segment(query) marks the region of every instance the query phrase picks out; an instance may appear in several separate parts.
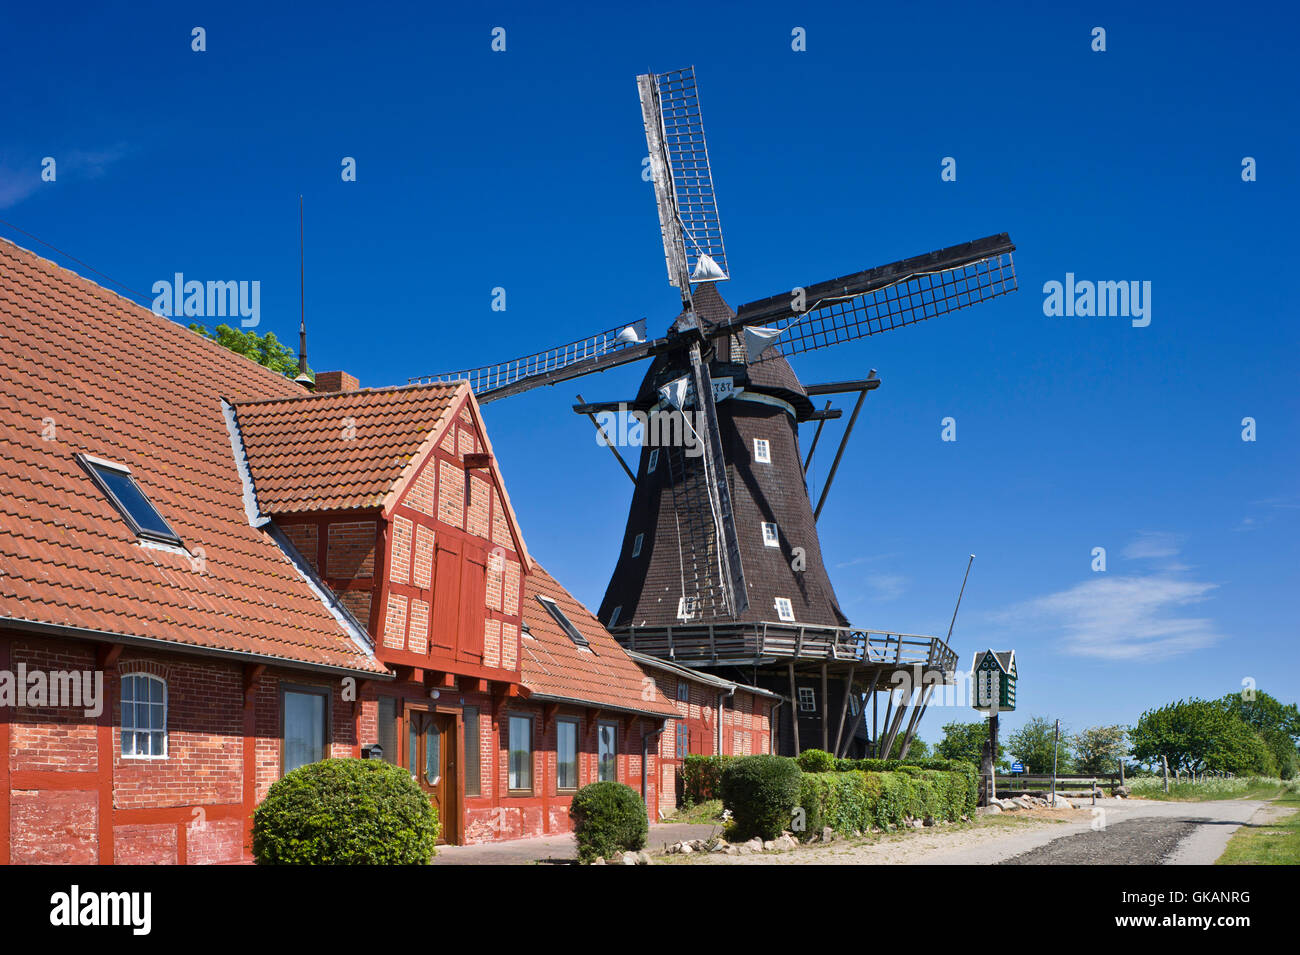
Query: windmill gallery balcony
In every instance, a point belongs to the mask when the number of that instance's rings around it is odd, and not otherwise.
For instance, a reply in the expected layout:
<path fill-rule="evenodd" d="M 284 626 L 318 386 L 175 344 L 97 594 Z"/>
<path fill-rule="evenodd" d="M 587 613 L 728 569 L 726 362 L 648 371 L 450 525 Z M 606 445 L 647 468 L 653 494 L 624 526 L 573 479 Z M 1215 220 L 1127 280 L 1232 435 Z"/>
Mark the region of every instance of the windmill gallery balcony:
<path fill-rule="evenodd" d="M 754 623 L 686 623 L 676 626 L 634 627 L 617 628 L 612 631 L 625 648 L 688 665 L 706 666 L 719 664 L 760 666 L 781 661 L 799 661 L 854 664 L 866 668 L 899 669 L 920 666 L 926 670 L 951 674 L 957 670 L 957 654 L 940 638 L 921 635 L 893 633 L 856 628 L 807 625 L 765 621 Z"/>

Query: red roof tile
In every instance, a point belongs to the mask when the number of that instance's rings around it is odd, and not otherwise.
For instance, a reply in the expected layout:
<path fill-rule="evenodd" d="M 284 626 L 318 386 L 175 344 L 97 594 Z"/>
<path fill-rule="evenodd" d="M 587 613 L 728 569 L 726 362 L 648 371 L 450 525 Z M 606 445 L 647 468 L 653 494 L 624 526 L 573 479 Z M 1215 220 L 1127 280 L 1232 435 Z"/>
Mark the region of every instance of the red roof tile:
<path fill-rule="evenodd" d="M 352 639 L 268 534 L 249 526 L 221 402 L 301 395 L 300 386 L 24 249 L 0 239 L 0 562 L 0 622 L 11 620 L 142 637 L 211 650 L 239 652 L 303 663 L 383 673 L 383 668 Z M 190 552 L 142 545 L 75 460 L 78 451 L 125 464 Z"/>
<path fill-rule="evenodd" d="M 410 463 L 434 435 L 440 432 L 469 385 L 452 383 L 304 396 L 300 393 L 290 400 L 239 402 L 236 412 L 260 509 L 265 514 L 378 507 Z"/>
<path fill-rule="evenodd" d="M 530 635 L 522 639 L 522 683 L 538 696 L 585 702 L 617 709 L 667 717 L 677 715 L 676 708 L 658 692 L 656 684 L 628 655 L 591 612 L 571 595 L 534 560 L 532 571 L 526 576 L 522 614 Z M 552 598 L 589 643 L 589 649 L 582 648 L 569 638 L 537 599 L 538 595 Z"/>

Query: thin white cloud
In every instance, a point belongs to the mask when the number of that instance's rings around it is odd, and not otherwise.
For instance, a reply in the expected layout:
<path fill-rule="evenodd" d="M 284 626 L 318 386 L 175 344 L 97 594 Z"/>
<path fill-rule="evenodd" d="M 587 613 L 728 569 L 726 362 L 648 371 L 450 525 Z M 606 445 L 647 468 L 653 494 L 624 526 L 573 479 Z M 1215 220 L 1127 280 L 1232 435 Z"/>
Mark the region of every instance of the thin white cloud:
<path fill-rule="evenodd" d="M 1128 544 L 1123 551 L 1123 556 L 1130 559 L 1159 559 L 1173 557 L 1179 553 L 1184 536 L 1165 532 L 1142 532 L 1137 539 Z"/>
<path fill-rule="evenodd" d="M 42 178 L 43 165 L 40 159 L 18 162 L 8 159 L 0 159 L 0 210 L 15 206 L 43 187 L 50 187 L 67 178 L 75 180 L 94 180 L 103 177 L 110 167 L 128 155 L 129 149 L 121 144 L 97 149 L 73 148 L 49 153 L 56 161 L 55 169 L 57 177 L 54 183 L 47 183 Z"/>
<path fill-rule="evenodd" d="M 1002 623 L 1044 629 L 1055 636 L 1065 653 L 1087 657 L 1123 661 L 1164 659 L 1210 646 L 1223 638 L 1210 618 L 1186 616 L 1186 608 L 1206 600 L 1217 584 L 1184 580 L 1161 574 L 1129 577 L 1101 576 L 1056 593 L 1026 601 L 994 616 Z"/>
<path fill-rule="evenodd" d="M 872 595 L 877 602 L 885 602 L 896 599 L 904 594 L 907 578 L 894 574 L 875 574 L 866 576 L 865 581 L 867 585 L 873 591 Z"/>

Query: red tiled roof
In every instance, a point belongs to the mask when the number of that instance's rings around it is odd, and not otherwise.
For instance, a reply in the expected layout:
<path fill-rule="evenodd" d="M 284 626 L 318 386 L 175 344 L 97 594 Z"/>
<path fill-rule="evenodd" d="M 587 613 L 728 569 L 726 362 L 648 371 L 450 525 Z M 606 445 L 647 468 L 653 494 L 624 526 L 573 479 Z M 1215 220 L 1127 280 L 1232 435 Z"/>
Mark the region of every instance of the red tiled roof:
<path fill-rule="evenodd" d="M 0 592 L 0 619 L 142 637 L 211 650 L 240 652 L 301 663 L 384 673 L 383 668 L 352 639 L 270 537 L 249 524 L 221 402 L 300 395 L 300 386 L 24 249 L 0 239 Z M 75 460 L 78 451 L 125 464 L 190 552 L 143 546 Z"/>
<path fill-rule="evenodd" d="M 676 716 L 676 708 L 658 692 L 655 682 L 636 664 L 596 618 L 534 560 L 532 571 L 526 576 L 522 614 L 531 635 L 522 639 L 522 683 L 538 696 L 577 701 L 660 716 Z M 551 597 L 589 643 L 590 649 L 582 649 L 570 639 L 537 599 L 538 595 Z"/>
<path fill-rule="evenodd" d="M 410 461 L 440 432 L 468 386 L 462 382 L 305 396 L 300 392 L 292 399 L 238 403 L 236 411 L 260 510 L 267 515 L 307 511 L 379 507 Z"/>

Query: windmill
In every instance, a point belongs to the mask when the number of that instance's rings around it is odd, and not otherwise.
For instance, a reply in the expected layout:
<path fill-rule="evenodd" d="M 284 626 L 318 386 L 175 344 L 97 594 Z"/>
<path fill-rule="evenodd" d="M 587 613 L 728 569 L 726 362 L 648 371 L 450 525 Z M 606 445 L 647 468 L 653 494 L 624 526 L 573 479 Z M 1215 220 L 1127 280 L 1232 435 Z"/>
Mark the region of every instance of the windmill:
<path fill-rule="evenodd" d="M 921 705 L 902 729 L 909 698 L 890 693 L 883 724 L 879 723 L 878 696 L 900 672 L 951 681 L 958 657 L 940 638 L 867 630 L 851 626 L 838 604 L 822 559 L 816 526 L 865 397 L 881 383 L 874 370 L 863 379 L 803 385 L 787 360 L 792 355 L 845 343 L 931 318 L 1015 291 L 1014 246 L 1004 233 L 783 292 L 731 309 L 716 288 L 730 278 L 693 68 L 637 78 L 669 283 L 680 293 L 680 311 L 663 336 L 649 338 L 644 319 L 518 359 L 411 381 L 468 380 L 480 404 L 646 359 L 650 367 L 633 399 L 576 404 L 573 411 L 591 416 L 605 438 L 600 416 L 630 412 L 682 422 L 670 441 L 645 441 L 635 470 L 609 445 L 635 485 L 622 549 L 598 615 L 627 647 L 694 666 L 728 669 L 790 695 L 790 715 L 779 749 L 798 752 L 802 743 L 849 754 L 866 719 L 866 698 L 873 708 L 870 750 L 886 755 L 901 731 L 904 752 L 914 736 Z M 814 508 L 805 475 L 826 421 L 842 416 L 829 402 L 817 409 L 814 398 L 856 394 L 856 403 Z M 806 422 L 817 426 L 807 457 L 801 457 L 798 428 Z"/>

